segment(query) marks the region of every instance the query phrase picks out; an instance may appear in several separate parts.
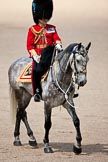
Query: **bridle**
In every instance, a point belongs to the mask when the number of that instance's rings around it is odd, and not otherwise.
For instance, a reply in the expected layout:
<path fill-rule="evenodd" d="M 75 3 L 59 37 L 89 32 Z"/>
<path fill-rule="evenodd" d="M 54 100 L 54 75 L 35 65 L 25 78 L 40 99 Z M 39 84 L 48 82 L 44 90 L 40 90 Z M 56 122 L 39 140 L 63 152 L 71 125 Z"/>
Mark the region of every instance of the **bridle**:
<path fill-rule="evenodd" d="M 74 69 L 73 68 L 75 79 L 75 83 L 78 77 L 78 75 L 82 74 L 81 73 L 86 75 L 87 71 L 85 67 L 79 71 L 78 71 L 76 63 L 76 55 L 81 55 L 80 52 L 75 52 L 77 53 L 73 53 L 73 57 Z"/>
<path fill-rule="evenodd" d="M 89 42 L 89 43 L 86 48 L 85 47 L 82 51 L 81 47 L 82 47 L 81 43 L 78 44 L 74 46 L 71 52 L 71 56 L 69 56 L 67 64 L 65 69 L 65 71 L 62 67 L 59 61 L 58 60 L 59 67 L 62 73 L 65 73 L 69 64 L 70 64 L 70 65 L 72 69 L 72 65 L 74 65 L 74 69 L 73 71 L 75 72 L 73 72 L 75 79 L 76 80 L 72 80 L 74 79 L 72 77 L 69 85 L 67 89 L 65 90 L 63 90 L 63 89 L 58 81 L 56 74 L 56 70 L 54 68 L 54 64 L 57 65 L 55 64 L 57 63 L 52 63 L 50 67 L 51 71 L 52 82 L 53 82 L 57 89 L 61 91 L 64 95 L 65 98 L 64 103 L 67 101 L 68 104 L 73 108 L 75 108 L 75 106 L 69 102 L 68 97 L 69 99 L 69 92 L 70 92 L 73 90 L 71 89 L 72 85 L 72 81 L 74 81 L 74 82 L 77 81 L 78 75 L 81 74 L 81 73 L 86 75 L 87 71 L 86 72 L 86 67 L 84 64 L 84 68 L 79 71 L 78 71 L 76 63 L 77 59 L 76 61 L 76 56 L 78 55 L 82 56 L 81 55 L 84 57 L 86 57 L 89 49 L 91 45 L 91 42 Z M 53 60 L 54 61 L 55 54 L 52 55 L 54 55 Z M 54 70 L 54 74 L 53 76 L 53 72 Z M 69 58 L 72 57 L 72 59 Z M 86 59 L 85 61 L 87 61 Z M 62 56 L 63 58 L 63 55 Z"/>
<path fill-rule="evenodd" d="M 73 69 L 75 80 L 77 80 L 78 75 L 82 73 L 85 74 L 87 73 L 86 68 L 81 69 L 83 70 L 78 71 L 76 63 L 76 55 L 81 55 L 84 57 L 82 54 L 79 53 L 81 52 L 77 50 L 77 44 L 72 51 L 71 54 L 70 58 L 71 56 L 72 57 L 72 61 L 70 63 L 70 59 L 67 61 L 67 66 L 66 64 L 65 70 L 63 69 L 60 63 L 60 61 L 58 61 L 59 65 L 59 67 L 62 73 L 65 73 L 69 65 L 70 64 L 71 68 L 73 63 Z M 61 60 L 63 56 L 64 55 L 62 55 Z M 87 50 L 87 52 L 88 52 L 88 51 Z"/>
<path fill-rule="evenodd" d="M 57 89 L 61 91 L 64 95 L 65 99 L 66 102 L 67 100 L 67 102 L 71 107 L 75 108 L 75 106 L 69 102 L 68 97 L 69 97 L 69 93 L 71 90 L 72 85 L 73 87 L 72 81 L 75 81 L 73 79 L 71 80 L 69 85 L 66 90 L 67 91 L 63 90 L 63 89 L 60 84 L 57 78 L 56 73 L 56 68 L 55 70 L 56 66 L 56 62 L 57 64 L 56 60 L 50 67 L 51 71 L 52 81 L 54 85 L 55 85 Z M 75 52 L 74 54 L 72 50 L 71 56 L 72 55 L 73 55 L 73 59 L 72 62 L 74 62 L 74 66 L 75 72 L 74 73 L 75 75 L 78 74 L 78 73 L 75 61 L 76 61 Z M 70 61 L 68 58 L 67 64 L 65 70 L 61 67 L 60 61 L 58 61 L 59 67 L 62 73 L 65 73 L 70 62 Z M 54 71 L 54 76 L 53 73 L 53 69 Z M 58 51 L 53 51 L 56 52 Z M 54 58 L 53 59 L 54 61 Z"/>

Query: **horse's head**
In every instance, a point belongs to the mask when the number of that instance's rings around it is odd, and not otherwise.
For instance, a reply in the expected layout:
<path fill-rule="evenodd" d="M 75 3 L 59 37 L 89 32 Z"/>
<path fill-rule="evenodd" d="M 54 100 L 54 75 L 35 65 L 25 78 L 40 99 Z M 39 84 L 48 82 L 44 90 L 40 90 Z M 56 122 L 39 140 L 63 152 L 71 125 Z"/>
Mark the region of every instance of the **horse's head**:
<path fill-rule="evenodd" d="M 72 68 L 74 72 L 75 80 L 76 84 L 78 84 L 78 86 L 83 86 L 85 85 L 87 81 L 87 76 L 86 78 L 87 74 L 87 63 L 89 59 L 88 55 L 88 51 L 91 45 L 91 42 L 85 47 L 80 43 L 74 46 L 72 50 L 72 54 L 71 54 L 69 59 L 70 61 L 71 68 Z"/>

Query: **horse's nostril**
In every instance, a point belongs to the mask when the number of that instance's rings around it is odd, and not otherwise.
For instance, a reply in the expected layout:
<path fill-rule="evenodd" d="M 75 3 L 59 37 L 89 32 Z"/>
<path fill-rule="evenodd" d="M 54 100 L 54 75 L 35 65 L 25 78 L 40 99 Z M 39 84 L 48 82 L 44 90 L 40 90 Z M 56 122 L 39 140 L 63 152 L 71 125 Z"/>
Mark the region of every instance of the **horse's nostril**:
<path fill-rule="evenodd" d="M 80 85 L 81 86 L 83 86 L 83 82 L 81 80 Z"/>
<path fill-rule="evenodd" d="M 79 85 L 80 83 L 80 86 L 84 86 L 85 85 L 87 81 L 80 81 Z"/>

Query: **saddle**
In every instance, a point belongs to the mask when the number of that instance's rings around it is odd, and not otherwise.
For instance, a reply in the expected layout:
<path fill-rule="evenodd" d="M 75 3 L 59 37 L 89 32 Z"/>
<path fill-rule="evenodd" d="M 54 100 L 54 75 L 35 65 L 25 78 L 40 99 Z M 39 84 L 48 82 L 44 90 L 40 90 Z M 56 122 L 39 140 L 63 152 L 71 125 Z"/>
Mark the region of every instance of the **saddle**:
<path fill-rule="evenodd" d="M 31 62 L 27 64 L 21 72 L 17 79 L 15 80 L 18 82 L 22 82 L 25 83 L 23 82 L 30 83 L 32 82 L 32 76 L 31 78 L 32 70 L 32 62 Z M 41 82 L 43 82 L 47 76 L 48 74 L 48 70 L 41 78 Z"/>

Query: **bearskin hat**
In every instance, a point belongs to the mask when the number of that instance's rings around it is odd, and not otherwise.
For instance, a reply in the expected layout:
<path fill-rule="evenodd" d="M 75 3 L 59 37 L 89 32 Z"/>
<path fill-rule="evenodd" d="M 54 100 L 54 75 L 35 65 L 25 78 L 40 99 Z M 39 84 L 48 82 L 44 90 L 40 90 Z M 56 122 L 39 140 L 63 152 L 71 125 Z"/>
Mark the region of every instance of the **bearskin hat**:
<path fill-rule="evenodd" d="M 51 0 L 33 0 L 32 5 L 32 11 L 33 19 L 36 24 L 38 24 L 38 20 L 41 19 L 39 20 L 46 19 L 50 20 L 51 16 L 52 18 L 53 8 L 53 1 Z"/>

